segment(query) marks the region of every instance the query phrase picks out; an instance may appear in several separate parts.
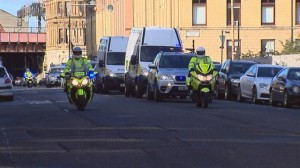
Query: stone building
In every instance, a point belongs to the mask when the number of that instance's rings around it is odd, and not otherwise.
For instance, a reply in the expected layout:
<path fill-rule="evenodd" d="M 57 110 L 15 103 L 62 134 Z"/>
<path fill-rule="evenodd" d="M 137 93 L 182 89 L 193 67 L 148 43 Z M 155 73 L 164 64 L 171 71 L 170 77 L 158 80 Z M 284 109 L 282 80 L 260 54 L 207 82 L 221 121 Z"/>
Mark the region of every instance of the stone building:
<path fill-rule="evenodd" d="M 80 46 L 83 51 L 83 55 L 86 55 L 86 11 L 85 4 L 84 0 L 45 0 L 46 20 L 46 27 L 47 39 L 44 64 L 46 65 L 48 70 L 51 64 L 58 64 L 65 63 L 72 54 L 72 50 L 73 46 Z"/>
<path fill-rule="evenodd" d="M 191 48 L 194 39 L 195 46 L 203 46 L 207 49 L 207 54 L 217 61 L 223 61 L 228 58 L 239 58 L 244 54 L 251 53 L 263 55 L 269 55 L 276 51 L 282 51 L 282 46 L 281 42 L 292 39 L 299 42 L 300 26 L 300 0 L 232 0 L 233 4 L 228 0 L 96 0 L 97 5 L 93 24 L 96 25 L 95 34 L 91 34 L 97 38 L 91 39 L 97 47 L 99 44 L 98 40 L 103 36 L 108 35 L 124 35 L 128 37 L 131 27 L 155 26 L 170 27 L 174 27 L 179 30 L 183 42 L 184 48 Z M 224 48 L 222 49 L 221 39 L 224 39 Z M 89 51 L 95 53 L 97 48 L 95 47 Z M 234 48 L 232 48 L 232 41 L 234 41 Z M 87 40 L 90 40 L 88 33 Z M 222 33 L 224 38 L 221 38 Z"/>

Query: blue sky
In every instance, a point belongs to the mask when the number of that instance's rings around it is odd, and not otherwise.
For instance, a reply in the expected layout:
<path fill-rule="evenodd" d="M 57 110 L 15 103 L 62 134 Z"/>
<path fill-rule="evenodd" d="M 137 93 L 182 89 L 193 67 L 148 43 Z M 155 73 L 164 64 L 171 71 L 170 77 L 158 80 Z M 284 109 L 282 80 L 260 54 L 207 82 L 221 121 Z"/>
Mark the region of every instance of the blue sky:
<path fill-rule="evenodd" d="M 0 0 L 0 9 L 1 9 L 15 16 L 17 16 L 17 11 L 21 9 L 23 7 L 21 6 L 27 5 L 27 6 L 34 2 L 38 2 L 38 0 Z M 35 17 L 31 17 L 29 21 L 29 26 L 32 27 L 37 27 L 37 18 Z"/>

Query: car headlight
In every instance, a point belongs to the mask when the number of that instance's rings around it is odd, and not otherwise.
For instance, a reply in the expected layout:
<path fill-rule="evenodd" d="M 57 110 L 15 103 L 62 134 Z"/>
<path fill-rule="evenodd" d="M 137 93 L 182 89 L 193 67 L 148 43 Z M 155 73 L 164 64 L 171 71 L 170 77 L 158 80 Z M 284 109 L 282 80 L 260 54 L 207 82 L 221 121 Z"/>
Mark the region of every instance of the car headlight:
<path fill-rule="evenodd" d="M 88 79 L 84 78 L 86 79 L 83 79 L 82 84 L 83 86 L 88 84 L 89 80 L 88 82 Z"/>
<path fill-rule="evenodd" d="M 79 84 L 77 80 L 75 79 L 72 80 L 72 85 L 74 86 L 78 86 Z"/>
<path fill-rule="evenodd" d="M 173 77 L 169 75 L 161 75 L 160 78 L 160 80 L 173 80 Z"/>
<path fill-rule="evenodd" d="M 145 68 L 141 68 L 141 74 L 144 76 L 148 76 L 148 70 Z"/>
<path fill-rule="evenodd" d="M 263 83 L 259 83 L 260 88 L 268 88 L 270 86 L 267 84 Z"/>
<path fill-rule="evenodd" d="M 300 91 L 300 90 L 299 86 L 293 86 L 292 90 L 293 90 L 294 93 L 299 93 Z"/>
<path fill-rule="evenodd" d="M 116 74 L 114 73 L 109 69 L 107 69 L 107 74 L 111 77 L 116 77 Z"/>
<path fill-rule="evenodd" d="M 231 82 L 234 83 L 239 83 L 241 81 L 238 79 L 231 79 Z"/>
<path fill-rule="evenodd" d="M 213 77 L 211 74 L 206 76 L 198 74 L 197 76 L 200 81 L 208 81 L 212 80 L 212 76 Z"/>

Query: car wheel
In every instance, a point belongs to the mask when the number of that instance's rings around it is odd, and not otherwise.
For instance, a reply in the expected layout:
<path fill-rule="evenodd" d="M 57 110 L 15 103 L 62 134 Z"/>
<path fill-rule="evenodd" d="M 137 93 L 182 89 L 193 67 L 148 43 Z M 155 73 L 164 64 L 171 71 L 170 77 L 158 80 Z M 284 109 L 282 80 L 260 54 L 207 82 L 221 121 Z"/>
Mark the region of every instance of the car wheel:
<path fill-rule="evenodd" d="M 283 107 L 288 108 L 292 105 L 288 102 L 288 94 L 286 90 L 284 94 Z"/>
<path fill-rule="evenodd" d="M 256 104 L 260 102 L 258 100 L 257 97 L 257 90 L 255 86 L 252 91 L 252 103 Z"/>
<path fill-rule="evenodd" d="M 271 106 L 276 106 L 277 104 L 275 100 L 274 102 L 274 98 L 273 95 L 274 97 L 273 92 L 274 91 L 270 90 L 270 94 L 269 103 Z"/>
<path fill-rule="evenodd" d="M 136 98 L 142 98 L 143 96 L 143 94 L 139 85 L 137 84 L 135 84 L 135 92 Z"/>
<path fill-rule="evenodd" d="M 158 89 L 157 83 L 154 88 L 154 100 L 158 102 L 163 100 L 163 99 L 162 95 Z"/>
<path fill-rule="evenodd" d="M 153 100 L 154 99 L 154 95 L 153 92 L 151 92 L 149 88 L 149 84 L 147 84 L 147 90 L 146 94 L 148 94 L 146 96 L 147 100 Z"/>
<path fill-rule="evenodd" d="M 225 87 L 224 99 L 226 100 L 230 100 L 231 99 L 231 95 L 229 86 L 227 84 Z"/>
<path fill-rule="evenodd" d="M 103 79 L 102 84 L 102 92 L 105 94 L 109 93 L 108 92 L 107 86 L 106 85 Z"/>
<path fill-rule="evenodd" d="M 239 86 L 237 90 L 237 101 L 242 102 L 244 101 L 244 97 L 242 95 L 241 87 Z"/>

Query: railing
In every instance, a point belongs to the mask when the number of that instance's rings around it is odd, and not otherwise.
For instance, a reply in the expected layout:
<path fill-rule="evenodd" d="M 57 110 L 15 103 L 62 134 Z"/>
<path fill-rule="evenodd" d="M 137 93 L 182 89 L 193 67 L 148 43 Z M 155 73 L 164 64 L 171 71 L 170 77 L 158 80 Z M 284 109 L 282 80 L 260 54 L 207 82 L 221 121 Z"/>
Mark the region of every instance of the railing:
<path fill-rule="evenodd" d="M 46 32 L 46 28 L 44 27 L 3 27 L 1 28 L 5 31 L 3 32 L 39 32 L 43 33 Z"/>

